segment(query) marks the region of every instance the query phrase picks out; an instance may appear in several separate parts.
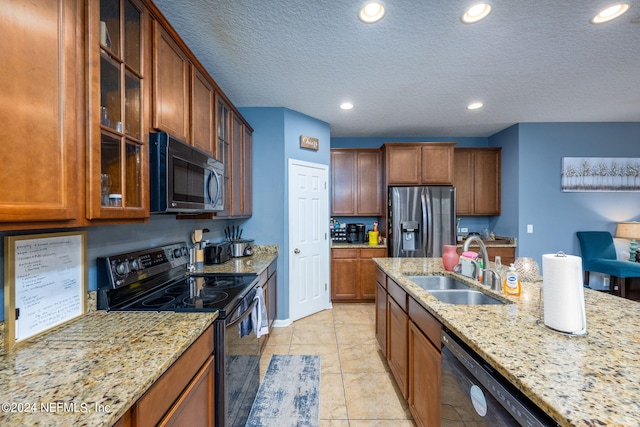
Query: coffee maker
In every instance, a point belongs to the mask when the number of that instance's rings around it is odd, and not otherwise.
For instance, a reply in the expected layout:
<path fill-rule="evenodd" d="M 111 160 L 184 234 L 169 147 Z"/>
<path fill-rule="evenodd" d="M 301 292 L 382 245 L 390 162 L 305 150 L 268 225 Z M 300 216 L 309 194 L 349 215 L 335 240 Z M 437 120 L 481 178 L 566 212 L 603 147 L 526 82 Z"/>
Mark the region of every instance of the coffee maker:
<path fill-rule="evenodd" d="M 346 229 L 346 235 L 347 233 L 346 239 L 347 243 L 365 243 L 365 228 L 366 230 L 365 224 L 359 223 L 350 223 L 352 224 L 347 224 Z"/>

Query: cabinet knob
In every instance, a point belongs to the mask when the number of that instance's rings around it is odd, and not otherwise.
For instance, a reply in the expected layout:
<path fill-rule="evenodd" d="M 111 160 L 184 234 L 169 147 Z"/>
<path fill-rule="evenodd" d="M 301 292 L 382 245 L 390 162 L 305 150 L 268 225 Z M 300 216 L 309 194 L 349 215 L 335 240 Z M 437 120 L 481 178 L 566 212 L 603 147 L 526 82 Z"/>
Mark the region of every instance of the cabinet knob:
<path fill-rule="evenodd" d="M 299 254 L 300 252 L 300 251 L 297 247 L 294 251 L 295 254 Z"/>

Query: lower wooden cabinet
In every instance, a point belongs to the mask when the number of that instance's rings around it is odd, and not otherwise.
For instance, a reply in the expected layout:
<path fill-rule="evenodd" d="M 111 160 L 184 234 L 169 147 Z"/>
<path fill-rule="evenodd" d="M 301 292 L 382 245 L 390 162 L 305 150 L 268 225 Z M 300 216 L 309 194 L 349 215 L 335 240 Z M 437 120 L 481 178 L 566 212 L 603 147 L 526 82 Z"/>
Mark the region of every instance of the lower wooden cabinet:
<path fill-rule="evenodd" d="M 386 248 L 331 248 L 331 297 L 333 302 L 372 302 L 375 300 L 376 290 L 375 286 L 376 266 L 371 259 L 374 258 L 387 256 L 387 252 Z"/>
<path fill-rule="evenodd" d="M 441 356 L 440 352 L 413 322 L 409 322 L 409 408 L 417 425 L 425 427 L 440 425 L 441 385 Z"/>
<path fill-rule="evenodd" d="M 385 358 L 387 357 L 387 293 L 385 287 L 379 282 L 377 282 L 376 288 L 376 315 L 375 319 L 376 339 L 381 350 Z"/>
<path fill-rule="evenodd" d="M 397 384 L 408 404 L 416 424 L 421 427 L 439 426 L 441 422 L 441 323 L 421 305 L 411 297 L 393 280 L 378 268 L 376 272 L 377 291 L 376 296 L 376 338 L 387 360 L 391 371 Z"/>
<path fill-rule="evenodd" d="M 407 314 L 400 305 L 392 297 L 388 298 L 387 337 L 387 361 L 397 383 L 405 399 L 407 399 L 408 395 L 408 327 L 409 323 Z"/>
<path fill-rule="evenodd" d="M 199 427 L 214 427 L 214 384 L 213 327 L 211 326 L 201 335 L 165 373 L 160 377 L 115 425 L 125 427 L 170 426 L 185 425 Z"/>
<path fill-rule="evenodd" d="M 268 325 L 270 331 L 275 319 L 276 313 L 277 271 L 277 258 L 261 273 L 258 285 L 263 288 L 265 302 L 267 314 Z M 259 338 L 260 349 L 263 350 L 268 341 L 270 334 L 266 334 Z"/>
<path fill-rule="evenodd" d="M 214 369 L 213 356 L 211 356 L 166 416 L 158 425 L 159 427 L 193 426 L 213 426 L 214 422 Z"/>

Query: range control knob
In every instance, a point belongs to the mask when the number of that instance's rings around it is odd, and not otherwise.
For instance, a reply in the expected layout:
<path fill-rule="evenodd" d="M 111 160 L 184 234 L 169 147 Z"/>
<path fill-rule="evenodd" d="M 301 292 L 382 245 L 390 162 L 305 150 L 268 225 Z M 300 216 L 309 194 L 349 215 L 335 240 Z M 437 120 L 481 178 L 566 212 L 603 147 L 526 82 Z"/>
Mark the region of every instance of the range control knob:
<path fill-rule="evenodd" d="M 121 262 L 116 265 L 116 270 L 117 274 L 121 275 L 125 275 L 129 273 L 130 272 L 129 263 L 127 262 Z"/>
<path fill-rule="evenodd" d="M 132 271 L 141 270 L 143 267 L 141 262 L 139 258 L 137 258 L 130 261 L 129 266 Z"/>

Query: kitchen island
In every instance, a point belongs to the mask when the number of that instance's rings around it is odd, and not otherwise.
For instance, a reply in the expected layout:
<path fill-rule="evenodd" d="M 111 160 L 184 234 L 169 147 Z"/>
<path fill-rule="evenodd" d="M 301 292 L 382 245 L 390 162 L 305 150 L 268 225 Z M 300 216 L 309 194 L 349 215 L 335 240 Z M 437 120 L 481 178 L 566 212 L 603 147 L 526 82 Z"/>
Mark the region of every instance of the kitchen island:
<path fill-rule="evenodd" d="M 0 357 L 0 394 L 2 398 L 2 409 L 0 413 L 0 426 L 110 426 L 117 422 L 208 328 L 217 317 L 217 313 L 125 312 L 89 311 L 89 313 L 20 344 Z"/>
<path fill-rule="evenodd" d="M 444 326 L 461 339 L 509 381 L 562 426 L 640 426 L 640 305 L 636 302 L 586 289 L 585 296 L 588 335 L 581 337 L 570 337 L 550 330 L 539 324 L 541 281 L 522 283 L 522 294 L 518 297 L 499 296 L 511 303 L 502 305 L 453 305 L 441 302 L 408 279 L 406 275 L 455 275 L 444 271 L 441 258 L 377 258 L 373 261 L 416 301 L 439 320 Z M 459 274 L 454 276 L 465 281 L 470 281 Z M 486 293 L 497 294 L 483 288 Z"/>

